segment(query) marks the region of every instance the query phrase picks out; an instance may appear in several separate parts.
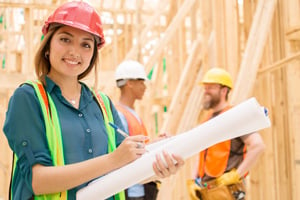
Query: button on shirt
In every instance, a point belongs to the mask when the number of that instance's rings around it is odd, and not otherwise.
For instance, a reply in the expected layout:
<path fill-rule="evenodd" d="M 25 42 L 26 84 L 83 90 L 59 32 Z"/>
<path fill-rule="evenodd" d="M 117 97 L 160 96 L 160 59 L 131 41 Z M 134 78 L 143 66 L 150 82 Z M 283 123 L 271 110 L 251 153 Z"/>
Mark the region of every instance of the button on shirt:
<path fill-rule="evenodd" d="M 16 89 L 10 100 L 3 130 L 13 151 L 17 154 L 18 160 L 15 172 L 15 176 L 13 182 L 13 194 L 16 199 L 27 199 L 31 197 L 33 193 L 32 186 L 32 165 L 39 163 L 46 166 L 53 166 L 52 162 L 47 144 L 47 140 L 45 134 L 45 128 L 43 116 L 39 102 L 34 90 L 31 85 L 25 84 Z M 85 84 L 81 83 L 82 86 L 79 109 L 74 108 L 62 95 L 59 86 L 54 83 L 50 78 L 46 77 L 47 92 L 51 95 L 57 110 L 61 128 L 65 160 L 65 164 L 75 163 L 103 155 L 108 153 L 108 138 L 101 110 L 97 102 L 89 89 Z M 86 183 L 68 191 L 69 200 L 76 200 L 76 192 L 89 183 Z M 111 104 L 111 109 L 113 114 L 114 122 L 119 127 L 123 128 L 115 107 Z M 119 145 L 124 138 L 120 134 L 116 134 L 116 144 Z"/>

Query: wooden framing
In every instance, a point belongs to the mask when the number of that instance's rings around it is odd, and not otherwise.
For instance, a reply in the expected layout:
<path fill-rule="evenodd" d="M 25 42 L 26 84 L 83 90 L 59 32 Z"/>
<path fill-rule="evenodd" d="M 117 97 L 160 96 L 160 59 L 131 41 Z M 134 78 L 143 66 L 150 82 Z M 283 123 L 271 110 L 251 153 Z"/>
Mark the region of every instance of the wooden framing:
<path fill-rule="evenodd" d="M 207 69 L 213 66 L 220 66 L 231 72 L 235 81 L 235 85 L 231 99 L 233 103 L 238 103 L 251 96 L 256 97 L 261 104 L 268 108 L 272 127 L 261 132 L 267 148 L 247 179 L 248 185 L 248 199 L 258 200 L 267 199 L 278 200 L 285 199 L 300 200 L 300 147 L 299 119 L 300 115 L 300 94 L 297 89 L 300 82 L 300 0 L 243 0 L 241 5 L 238 0 L 166 0 L 158 2 L 155 9 L 150 9 L 148 0 L 139 1 L 135 8 L 128 10 L 126 6 L 129 0 L 120 0 L 113 2 L 102 0 L 91 0 L 95 5 L 96 9 L 111 16 L 114 23 L 107 22 L 103 24 L 108 43 L 100 52 L 100 67 L 98 87 L 109 95 L 113 101 L 117 101 L 118 93 L 113 80 L 114 69 L 124 59 L 137 59 L 145 65 L 148 72 L 152 71 L 152 78 L 148 84 L 148 89 L 142 102 L 137 103 L 136 108 L 143 118 L 152 138 L 162 132 L 178 134 L 195 126 L 202 111 L 201 107 L 202 89 L 198 83 Z M 0 2 L 0 16 L 2 15 L 0 22 L 0 61 L 5 61 L 5 66 L 0 67 L 0 126 L 3 127 L 8 100 L 15 88 L 25 80 L 34 78 L 33 68 L 33 57 L 41 36 L 40 29 L 46 16 L 59 4 L 65 0 L 49 0 L 45 6 L 37 0 L 28 1 L 32 3 L 21 3 Z M 186 180 L 192 177 L 196 156 L 187 160 L 183 169 L 178 174 L 162 181 L 158 199 L 189 199 Z M 10 173 L 11 153 L 1 127 L 0 136 L 0 200 L 6 199 Z M 20 30 L 12 30 L 7 22 L 16 23 L 13 19 L 14 12 L 4 12 L 12 9 L 22 9 L 25 23 Z M 20 49 L 16 48 L 17 37 L 21 37 L 25 43 L 25 47 Z M 83 81 L 93 85 L 93 74 Z M 121 16 L 125 21 L 120 23 L 117 19 Z M 151 5 L 157 1 L 150 1 Z"/>

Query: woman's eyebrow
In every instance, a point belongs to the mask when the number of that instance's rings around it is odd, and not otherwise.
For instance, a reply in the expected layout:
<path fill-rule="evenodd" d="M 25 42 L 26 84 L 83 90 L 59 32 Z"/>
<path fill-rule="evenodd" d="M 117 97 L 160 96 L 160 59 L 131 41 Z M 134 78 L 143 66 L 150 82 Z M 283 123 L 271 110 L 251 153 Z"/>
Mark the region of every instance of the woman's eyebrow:
<path fill-rule="evenodd" d="M 68 35 L 72 37 L 73 37 L 75 36 L 70 33 L 65 31 L 63 31 L 57 34 L 64 34 Z M 93 37 L 91 36 L 92 37 L 88 37 L 82 38 L 85 40 L 94 41 Z"/>
<path fill-rule="evenodd" d="M 68 35 L 72 37 L 74 37 L 71 33 L 64 31 L 61 32 L 57 34 L 64 34 Z"/>

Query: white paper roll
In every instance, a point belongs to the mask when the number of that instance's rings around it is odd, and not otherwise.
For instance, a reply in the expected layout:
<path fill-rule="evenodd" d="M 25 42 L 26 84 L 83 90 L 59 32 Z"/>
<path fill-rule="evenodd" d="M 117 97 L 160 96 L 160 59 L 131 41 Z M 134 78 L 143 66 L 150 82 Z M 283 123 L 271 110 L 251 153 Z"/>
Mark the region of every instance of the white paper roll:
<path fill-rule="evenodd" d="M 82 200 L 105 199 L 133 185 L 149 178 L 155 174 L 152 168 L 152 164 L 155 160 L 155 155 L 162 155 L 162 150 L 179 155 L 186 159 L 215 144 L 260 130 L 269 127 L 271 124 L 268 116 L 266 116 L 264 108 L 259 105 L 255 98 L 252 98 L 200 125 L 188 131 L 147 146 L 148 152 L 138 159 L 127 165 L 104 176 L 90 183 L 87 187 L 83 188 L 77 192 L 77 199 Z"/>

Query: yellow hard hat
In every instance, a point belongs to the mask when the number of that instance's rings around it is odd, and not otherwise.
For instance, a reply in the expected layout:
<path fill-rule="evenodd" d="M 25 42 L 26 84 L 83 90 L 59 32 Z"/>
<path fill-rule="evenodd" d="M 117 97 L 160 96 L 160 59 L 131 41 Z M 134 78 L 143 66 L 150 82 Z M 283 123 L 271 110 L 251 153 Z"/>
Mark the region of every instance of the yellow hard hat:
<path fill-rule="evenodd" d="M 231 90 L 233 86 L 231 75 L 225 70 L 224 69 L 215 67 L 206 72 L 204 76 L 202 81 L 201 82 L 202 84 L 207 83 L 215 83 L 223 85 L 229 87 Z"/>

